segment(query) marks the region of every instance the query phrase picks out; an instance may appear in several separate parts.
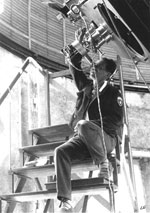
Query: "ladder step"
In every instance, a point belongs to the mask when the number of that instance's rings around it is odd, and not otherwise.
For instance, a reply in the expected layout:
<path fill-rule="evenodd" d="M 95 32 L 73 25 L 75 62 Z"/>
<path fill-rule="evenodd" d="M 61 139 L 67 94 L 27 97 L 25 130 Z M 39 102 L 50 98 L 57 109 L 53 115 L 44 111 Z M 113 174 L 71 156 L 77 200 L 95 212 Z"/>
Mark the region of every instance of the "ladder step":
<path fill-rule="evenodd" d="M 26 202 L 39 200 L 50 199 L 56 198 L 56 192 L 50 192 L 45 190 L 45 191 L 29 192 L 23 192 L 5 195 L 0 195 L 0 199 L 5 200 L 8 202 L 10 201 L 11 203 L 12 201 L 19 202 Z"/>
<path fill-rule="evenodd" d="M 102 179 L 98 178 L 90 178 L 92 179 L 74 180 L 72 182 L 72 194 L 79 195 L 79 194 L 86 195 L 93 195 L 101 193 L 102 191 L 106 191 L 106 189 L 109 189 L 110 185 L 110 184 L 104 182 Z M 25 202 L 37 200 L 52 199 L 56 198 L 56 185 L 55 183 L 51 183 L 51 189 L 43 191 L 31 192 L 24 192 L 11 194 L 5 195 L 0 196 L 1 199 L 3 200 L 21 202 Z M 50 184 L 46 186 L 50 188 Z"/>
<path fill-rule="evenodd" d="M 55 175 L 55 173 L 54 164 L 50 164 L 48 165 L 40 166 L 28 167 L 24 167 L 11 170 L 10 172 L 15 174 L 18 175 L 26 177 L 34 178 L 39 177 L 43 177 Z M 74 162 L 72 165 L 72 172 L 89 171 L 93 171 L 98 169 L 98 167 L 94 164 L 93 163 L 91 159 L 87 160 L 78 162 Z"/>
<path fill-rule="evenodd" d="M 57 141 L 49 143 L 36 145 L 32 146 L 26 146 L 19 149 L 19 150 L 23 152 L 23 151 L 31 155 L 39 157 L 48 156 L 53 156 L 54 154 L 54 149 L 64 143 L 65 141 L 60 140 L 62 141 Z"/>
<path fill-rule="evenodd" d="M 108 187 L 108 181 L 103 178 L 96 177 L 94 178 L 88 178 L 73 180 L 71 181 L 72 185 L 72 190 L 81 190 L 88 189 L 90 190 L 96 187 L 100 188 L 104 188 L 103 189 Z M 51 182 L 44 184 L 46 185 L 46 189 L 49 191 L 56 191 L 56 182 Z"/>
<path fill-rule="evenodd" d="M 49 126 L 41 128 L 40 128 L 29 130 L 29 134 L 35 134 L 40 137 L 44 138 L 46 141 L 51 142 L 64 139 L 72 135 L 73 134 L 73 130 L 70 128 L 68 124 L 60 124 L 62 125 Z M 42 141 L 41 142 L 42 144 Z M 45 144 L 45 141 L 44 142 Z"/>

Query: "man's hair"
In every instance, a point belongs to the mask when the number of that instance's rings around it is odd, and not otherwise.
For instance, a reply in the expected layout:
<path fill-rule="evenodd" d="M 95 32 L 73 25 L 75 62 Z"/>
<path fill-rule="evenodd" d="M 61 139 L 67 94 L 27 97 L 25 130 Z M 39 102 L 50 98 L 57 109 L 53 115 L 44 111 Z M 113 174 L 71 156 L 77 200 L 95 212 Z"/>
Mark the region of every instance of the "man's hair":
<path fill-rule="evenodd" d="M 115 72 L 116 68 L 116 64 L 114 60 L 110 59 L 104 57 L 104 59 L 103 57 L 100 61 L 99 59 L 95 64 L 95 68 L 96 66 L 98 68 L 101 63 L 104 63 L 105 65 L 105 67 L 106 71 L 112 74 Z"/>
<path fill-rule="evenodd" d="M 106 58 L 103 58 L 102 61 L 104 61 L 106 66 L 106 71 L 111 73 L 112 74 L 115 72 L 116 68 L 116 64 L 114 60 Z"/>

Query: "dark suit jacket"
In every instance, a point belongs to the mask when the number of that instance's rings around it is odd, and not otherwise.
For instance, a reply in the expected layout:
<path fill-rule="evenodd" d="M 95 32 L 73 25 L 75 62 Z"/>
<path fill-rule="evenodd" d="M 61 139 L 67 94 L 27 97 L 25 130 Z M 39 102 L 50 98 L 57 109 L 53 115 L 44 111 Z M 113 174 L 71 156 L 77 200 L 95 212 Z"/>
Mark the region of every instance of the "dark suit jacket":
<path fill-rule="evenodd" d="M 86 76 L 81 69 L 81 58 L 79 54 L 78 54 L 74 57 L 71 59 L 72 65 L 70 65 L 70 69 L 74 82 L 78 89 L 77 98 L 75 109 L 70 121 L 70 126 L 73 128 L 79 120 L 84 119 L 85 119 L 86 114 L 88 111 L 89 120 L 90 120 L 99 126 L 101 126 L 100 115 L 99 111 L 98 106 L 97 98 L 93 99 L 92 98 L 93 85 L 93 81 Z M 100 94 L 99 92 L 100 102 L 100 108 L 102 115 L 103 125 L 104 131 L 108 133 L 111 137 L 116 135 L 116 130 L 118 130 L 122 124 L 123 116 L 123 105 L 121 95 L 118 89 L 113 86 L 109 84 L 108 84 Z"/>

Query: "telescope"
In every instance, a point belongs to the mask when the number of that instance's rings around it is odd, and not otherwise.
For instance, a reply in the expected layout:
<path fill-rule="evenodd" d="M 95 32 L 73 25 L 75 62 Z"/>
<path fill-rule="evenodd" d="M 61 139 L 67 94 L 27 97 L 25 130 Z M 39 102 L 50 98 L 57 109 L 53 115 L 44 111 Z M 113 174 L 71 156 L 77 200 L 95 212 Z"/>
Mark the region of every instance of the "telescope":
<path fill-rule="evenodd" d="M 116 1 L 114 0 L 68 0 L 62 5 L 58 7 L 54 7 L 54 4 L 58 4 L 53 2 L 53 8 L 57 9 L 61 13 L 61 17 L 69 19 L 73 24 L 84 21 L 86 29 L 85 34 L 81 44 L 78 40 L 74 40 L 71 44 L 79 53 L 86 57 L 90 62 L 90 58 L 88 56 L 88 51 L 94 52 L 99 51 L 104 44 L 107 44 L 115 50 L 117 54 L 124 58 L 131 59 L 135 62 L 139 62 L 150 63 L 150 36 L 149 13 L 149 8 L 145 1 L 123 0 Z M 62 50 L 66 54 L 67 47 Z M 52 4 L 48 0 L 50 8 Z M 140 14 L 140 10 L 145 11 Z M 142 14 L 145 13 L 145 16 Z"/>

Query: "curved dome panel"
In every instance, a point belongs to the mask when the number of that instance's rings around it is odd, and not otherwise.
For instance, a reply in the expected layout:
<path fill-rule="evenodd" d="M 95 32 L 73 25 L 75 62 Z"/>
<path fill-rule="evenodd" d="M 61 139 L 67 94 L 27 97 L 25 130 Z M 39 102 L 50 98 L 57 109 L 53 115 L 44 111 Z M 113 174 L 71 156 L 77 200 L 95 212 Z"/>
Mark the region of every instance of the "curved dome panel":
<path fill-rule="evenodd" d="M 56 17 L 58 14 L 58 12 L 52 9 L 47 7 L 46 5 L 42 4 L 40 0 L 31 0 L 27 1 L 21 0 L 4 0 L 4 10 L 2 14 L 0 14 L 0 31 L 1 37 L 0 41 L 2 44 L 10 47 L 12 40 L 13 49 L 15 48 L 15 44 L 13 46 L 13 41 L 21 47 L 16 47 L 16 51 L 24 51 L 26 50 L 19 48 L 22 47 L 28 50 L 32 52 L 33 56 L 37 58 L 42 57 L 45 63 L 48 63 L 50 68 L 55 69 L 53 66 L 58 67 L 58 70 L 66 68 L 64 57 L 61 52 L 61 50 L 66 42 L 67 42 L 66 37 L 66 33 L 68 34 L 70 27 L 73 28 L 68 22 L 67 26 L 65 30 L 65 26 L 64 21 L 59 21 Z M 49 61 L 56 62 L 55 65 L 50 66 Z M 68 36 L 74 36 L 72 33 Z M 66 29 L 67 29 L 68 27 L 68 33 Z M 11 40 L 8 42 L 9 38 Z"/>
<path fill-rule="evenodd" d="M 84 23 L 82 21 L 74 26 L 66 19 L 61 21 L 56 18 L 59 12 L 41 3 L 41 0 L 4 0 L 4 10 L 2 14 L 0 14 L 0 45 L 25 58 L 29 56 L 34 58 L 43 66 L 47 68 L 52 72 L 66 69 L 68 67 L 65 63 L 65 59 L 61 52 L 61 49 L 68 44 L 72 43 L 74 40 L 74 33 L 79 27 L 84 27 Z M 122 38 L 126 41 L 128 46 L 135 51 L 135 55 L 139 53 L 145 60 L 146 56 L 145 49 L 149 51 L 150 49 L 150 38 L 149 34 L 150 24 L 149 19 L 150 13 L 148 12 L 149 6 L 146 4 L 147 0 L 142 1 L 140 0 L 107 0 L 104 2 L 111 4 L 129 27 L 130 27 L 137 38 L 128 32 L 126 25 L 124 25 L 116 19 L 115 15 L 110 8 L 108 8 L 120 31 Z M 137 75 L 134 67 L 132 61 L 125 58 L 122 62 L 123 63 L 124 77 L 126 82 L 143 83 L 141 79 L 137 81 Z M 104 52 L 106 57 L 116 58 L 116 51 L 107 44 L 101 47 L 101 51 Z M 142 62 L 140 62 L 139 67 L 147 82 L 150 83 L 149 70 L 149 66 Z M 106 9 L 102 6 L 103 17 L 111 28 L 114 30 L 110 22 Z M 93 5 L 95 1 L 102 5 L 103 1 L 101 0 L 89 0 Z M 94 9 L 92 16 L 96 14 Z M 61 0 L 56 1 L 62 4 Z M 137 37 L 141 43 L 139 44 Z M 98 18 L 95 16 L 94 20 Z M 87 11 L 91 13 L 91 10 Z M 143 46 L 140 46 L 142 42 Z"/>
<path fill-rule="evenodd" d="M 145 2 L 147 1 L 136 0 L 136 4 L 134 0 L 118 0 L 120 1 L 112 0 L 89 0 L 85 2 L 79 6 L 81 11 L 83 15 L 89 22 L 94 23 L 97 28 L 104 25 L 107 30 L 112 36 L 113 38 L 108 41 L 111 47 L 117 50 L 118 54 L 121 54 L 121 56 L 129 59 L 132 57 L 134 60 L 146 62 L 150 63 L 150 25 L 149 21 L 150 17 L 149 8 Z"/>
<path fill-rule="evenodd" d="M 131 30 L 149 51 L 150 51 L 150 37 L 149 39 L 150 33 L 150 17 L 149 6 L 149 2 L 145 0 L 146 1 L 136 0 L 122 0 L 118 1 L 110 0 L 109 1 L 117 11 L 130 28 Z M 135 47 L 136 49 L 136 45 L 135 43 Z M 129 32 L 128 33 L 129 35 Z"/>

